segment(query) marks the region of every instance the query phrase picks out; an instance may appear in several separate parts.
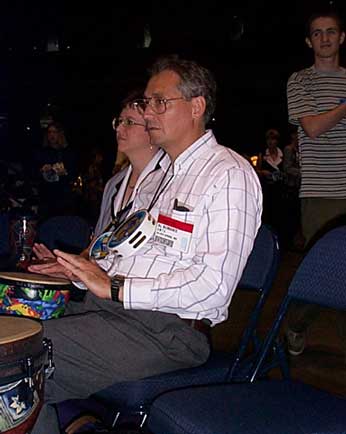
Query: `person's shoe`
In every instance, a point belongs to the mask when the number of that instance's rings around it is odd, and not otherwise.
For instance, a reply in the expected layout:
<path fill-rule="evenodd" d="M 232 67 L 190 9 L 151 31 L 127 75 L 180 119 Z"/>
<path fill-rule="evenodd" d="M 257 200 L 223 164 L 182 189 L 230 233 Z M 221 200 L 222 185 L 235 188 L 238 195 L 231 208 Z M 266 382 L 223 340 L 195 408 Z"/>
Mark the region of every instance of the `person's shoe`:
<path fill-rule="evenodd" d="M 306 345 L 306 333 L 304 332 L 295 332 L 291 330 L 287 330 L 286 335 L 287 343 L 288 347 L 288 351 L 290 355 L 297 356 L 303 353 L 304 350 Z"/>

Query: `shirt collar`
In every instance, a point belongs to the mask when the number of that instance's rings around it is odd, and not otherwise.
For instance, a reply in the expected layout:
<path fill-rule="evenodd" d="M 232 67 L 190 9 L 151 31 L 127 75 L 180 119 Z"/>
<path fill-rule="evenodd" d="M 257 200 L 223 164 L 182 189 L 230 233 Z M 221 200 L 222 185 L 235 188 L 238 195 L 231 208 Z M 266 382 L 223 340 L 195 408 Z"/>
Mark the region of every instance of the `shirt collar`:
<path fill-rule="evenodd" d="M 195 160 L 205 153 L 210 150 L 210 149 L 216 142 L 216 140 L 212 130 L 207 130 L 202 136 L 193 143 L 179 155 L 176 159 L 174 163 L 174 171 L 178 171 L 185 170 L 191 165 L 191 160 Z M 168 162 L 167 167 L 171 161 L 170 160 L 168 157 Z"/>

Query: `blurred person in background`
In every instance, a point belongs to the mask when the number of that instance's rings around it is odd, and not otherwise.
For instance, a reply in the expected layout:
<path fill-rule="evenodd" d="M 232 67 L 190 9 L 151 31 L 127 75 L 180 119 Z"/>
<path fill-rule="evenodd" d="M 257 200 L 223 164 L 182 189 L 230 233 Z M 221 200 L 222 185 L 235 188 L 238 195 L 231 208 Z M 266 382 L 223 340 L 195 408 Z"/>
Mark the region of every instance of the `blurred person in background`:
<path fill-rule="evenodd" d="M 256 171 L 260 179 L 263 191 L 263 222 L 269 224 L 281 234 L 282 230 L 281 225 L 282 221 L 282 196 L 283 174 L 282 170 L 283 166 L 283 153 L 279 146 L 280 138 L 279 130 L 271 128 L 266 131 L 265 136 L 265 147 L 264 154 L 260 153 L 256 167 Z"/>
<path fill-rule="evenodd" d="M 77 176 L 78 170 L 77 166 L 78 162 L 76 153 L 69 145 L 66 139 L 63 125 L 57 122 L 51 122 L 47 128 L 42 147 L 35 153 L 34 158 L 33 176 L 37 183 L 40 201 L 39 210 L 39 216 L 42 220 L 52 216 L 63 215 L 73 215 L 75 212 L 75 207 L 73 189 L 73 183 Z"/>

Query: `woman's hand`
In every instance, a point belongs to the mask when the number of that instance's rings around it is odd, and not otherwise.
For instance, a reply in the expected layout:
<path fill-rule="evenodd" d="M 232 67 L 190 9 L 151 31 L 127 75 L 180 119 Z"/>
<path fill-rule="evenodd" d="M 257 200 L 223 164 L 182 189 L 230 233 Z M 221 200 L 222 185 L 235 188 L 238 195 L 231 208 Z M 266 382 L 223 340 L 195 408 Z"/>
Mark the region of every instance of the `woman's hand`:
<path fill-rule="evenodd" d="M 30 272 L 52 276 L 52 277 L 63 278 L 71 280 L 78 280 L 71 271 L 59 264 L 55 255 L 43 244 L 39 243 L 35 243 L 33 247 L 33 251 L 37 259 L 34 258 L 32 262 L 28 267 L 28 269 Z"/>

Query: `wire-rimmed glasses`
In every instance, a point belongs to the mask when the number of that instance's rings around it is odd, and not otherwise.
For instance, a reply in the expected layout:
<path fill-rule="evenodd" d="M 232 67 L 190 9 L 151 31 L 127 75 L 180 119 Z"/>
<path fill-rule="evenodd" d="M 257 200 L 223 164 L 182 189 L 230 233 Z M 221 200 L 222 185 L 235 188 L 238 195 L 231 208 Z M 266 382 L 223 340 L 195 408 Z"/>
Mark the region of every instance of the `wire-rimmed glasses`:
<path fill-rule="evenodd" d="M 135 125 L 146 127 L 146 124 L 144 123 L 140 123 L 130 118 L 126 118 L 116 117 L 112 119 L 112 126 L 115 131 L 119 126 L 120 125 L 127 128 L 131 127 Z"/>
<path fill-rule="evenodd" d="M 133 105 L 142 113 L 144 113 L 144 112 L 149 105 L 153 111 L 157 114 L 162 114 L 166 112 L 167 108 L 167 103 L 171 101 L 181 100 L 185 100 L 187 98 L 181 97 L 170 98 L 156 97 L 149 97 L 147 98 L 143 98 L 133 101 Z"/>

